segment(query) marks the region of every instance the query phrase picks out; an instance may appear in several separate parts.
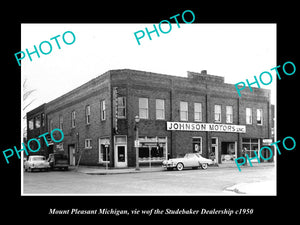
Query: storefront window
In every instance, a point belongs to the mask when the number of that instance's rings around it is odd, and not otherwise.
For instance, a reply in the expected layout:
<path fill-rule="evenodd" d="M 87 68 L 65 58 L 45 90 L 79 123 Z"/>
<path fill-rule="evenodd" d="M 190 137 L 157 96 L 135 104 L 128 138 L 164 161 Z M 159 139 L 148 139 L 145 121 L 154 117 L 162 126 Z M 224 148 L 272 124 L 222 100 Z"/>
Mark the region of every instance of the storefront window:
<path fill-rule="evenodd" d="M 143 159 L 148 158 L 149 158 L 149 156 L 152 158 L 160 158 L 164 156 L 163 151 L 163 147 L 157 146 L 143 146 L 145 147 L 140 147 L 139 150 L 139 157 Z"/>
<path fill-rule="evenodd" d="M 166 138 L 162 138 L 154 137 L 155 138 L 149 137 L 140 137 L 139 140 L 140 144 L 139 151 L 139 161 L 142 162 L 157 161 L 161 161 L 166 159 L 167 140 Z"/>
<path fill-rule="evenodd" d="M 234 159 L 236 158 L 236 153 L 235 151 L 236 147 L 236 143 L 234 142 L 221 142 L 221 159 L 222 163 L 234 163 Z"/>
<path fill-rule="evenodd" d="M 255 155 L 254 150 L 256 153 L 256 155 L 258 155 L 259 143 L 259 139 L 255 138 L 243 138 L 242 141 L 242 147 L 244 151 L 245 149 L 245 153 L 248 154 L 249 158 L 255 157 Z M 255 159 L 251 160 L 253 161 L 257 160 Z"/>

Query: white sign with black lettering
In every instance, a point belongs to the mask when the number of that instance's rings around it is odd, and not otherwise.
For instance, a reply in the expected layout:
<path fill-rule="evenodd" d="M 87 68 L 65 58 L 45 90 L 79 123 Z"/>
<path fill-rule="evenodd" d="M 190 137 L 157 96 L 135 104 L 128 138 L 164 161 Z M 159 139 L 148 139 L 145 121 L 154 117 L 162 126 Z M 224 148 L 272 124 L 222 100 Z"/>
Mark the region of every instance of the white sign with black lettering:
<path fill-rule="evenodd" d="M 223 132 L 242 133 L 246 133 L 246 126 L 244 125 L 237 125 L 223 124 L 203 123 L 199 123 L 179 122 L 167 122 L 167 130 L 180 131 L 208 131 Z"/>

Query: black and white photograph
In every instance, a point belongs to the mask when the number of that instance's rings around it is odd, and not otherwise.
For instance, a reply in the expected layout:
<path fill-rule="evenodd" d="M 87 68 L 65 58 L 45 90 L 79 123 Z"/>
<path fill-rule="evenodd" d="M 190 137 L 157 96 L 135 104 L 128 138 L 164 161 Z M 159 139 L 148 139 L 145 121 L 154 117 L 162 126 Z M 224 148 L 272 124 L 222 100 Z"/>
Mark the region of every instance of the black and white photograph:
<path fill-rule="evenodd" d="M 118 219 L 123 223 L 165 221 L 169 224 L 175 216 L 176 222 L 193 223 L 215 223 L 219 221 L 234 223 L 270 223 L 280 218 L 291 219 L 297 215 L 297 206 L 291 203 L 297 198 L 298 153 L 296 144 L 298 128 L 297 121 L 296 39 L 297 33 L 295 6 L 289 2 L 275 3 L 267 7 L 253 2 L 236 4 L 228 2 L 221 4 L 213 2 L 212 6 L 199 2 L 195 6 L 138 2 L 134 4 L 113 2 L 114 6 L 107 4 L 66 2 L 68 7 L 55 3 L 34 5 L 30 3 L 5 8 L 2 50 L 3 59 L 2 104 L 1 115 L 3 119 L 0 146 L 1 192 L 5 206 L 1 208 L 0 214 L 4 221 L 30 223 L 48 223 L 77 222 L 114 223 Z"/>
<path fill-rule="evenodd" d="M 270 70 L 276 66 L 276 24 L 184 24 L 166 22 L 158 25 L 148 24 L 21 24 L 22 37 L 21 48 L 25 53 L 21 68 L 24 100 L 23 105 L 23 142 L 27 143 L 28 155 L 23 155 L 22 191 L 24 195 L 189 195 L 276 195 L 276 155 L 271 144 L 275 141 L 276 78 L 276 70 Z M 287 71 L 294 68 L 290 65 L 286 65 Z M 145 37 L 138 39 L 140 34 L 146 33 Z M 161 32 L 171 30 L 168 34 Z"/>

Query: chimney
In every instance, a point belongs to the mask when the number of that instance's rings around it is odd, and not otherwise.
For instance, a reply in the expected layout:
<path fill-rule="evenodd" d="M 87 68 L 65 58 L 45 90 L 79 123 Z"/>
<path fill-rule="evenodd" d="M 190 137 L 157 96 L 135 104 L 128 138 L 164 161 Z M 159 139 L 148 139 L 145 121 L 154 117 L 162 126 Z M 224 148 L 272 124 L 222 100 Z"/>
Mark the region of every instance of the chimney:
<path fill-rule="evenodd" d="M 193 81 L 191 82 L 197 81 L 206 82 L 223 83 L 224 83 L 224 77 L 212 75 L 207 74 L 207 70 L 201 70 L 201 72 L 200 73 L 196 72 L 193 72 L 187 71 L 188 78 L 189 78 Z"/>
<path fill-rule="evenodd" d="M 201 73 L 201 75 L 207 75 L 207 70 L 202 70 Z"/>

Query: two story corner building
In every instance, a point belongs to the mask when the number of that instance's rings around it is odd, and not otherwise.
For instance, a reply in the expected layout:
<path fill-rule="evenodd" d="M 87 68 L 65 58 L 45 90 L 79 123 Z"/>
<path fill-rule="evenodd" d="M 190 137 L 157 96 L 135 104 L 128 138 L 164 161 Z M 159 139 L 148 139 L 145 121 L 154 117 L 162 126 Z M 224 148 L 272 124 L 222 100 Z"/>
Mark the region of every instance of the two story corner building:
<path fill-rule="evenodd" d="M 198 152 L 204 157 L 213 159 L 215 163 L 234 163 L 234 159 L 241 156 L 243 148 L 250 157 L 254 157 L 258 151 L 268 140 L 273 139 L 272 130 L 274 125 L 273 108 L 270 103 L 270 91 L 265 89 L 253 88 L 253 92 L 243 89 L 243 96 L 239 97 L 233 84 L 224 83 L 224 77 L 209 75 L 204 70 L 200 73 L 188 72 L 187 77 L 181 77 L 127 69 L 109 71 L 52 101 L 44 104 L 27 113 L 28 139 L 36 137 L 46 131 L 50 132 L 57 127 L 64 132 L 64 140 L 60 143 L 50 143 L 49 146 L 43 145 L 39 153 L 47 155 L 53 152 L 63 152 L 68 155 L 70 165 L 76 165 L 80 159 L 80 164 L 116 167 L 128 167 L 135 166 L 136 160 L 136 151 L 134 147 L 138 147 L 140 164 L 159 163 L 168 158 L 180 157 L 189 152 Z M 269 152 L 263 152 L 263 157 L 268 159 Z"/>

